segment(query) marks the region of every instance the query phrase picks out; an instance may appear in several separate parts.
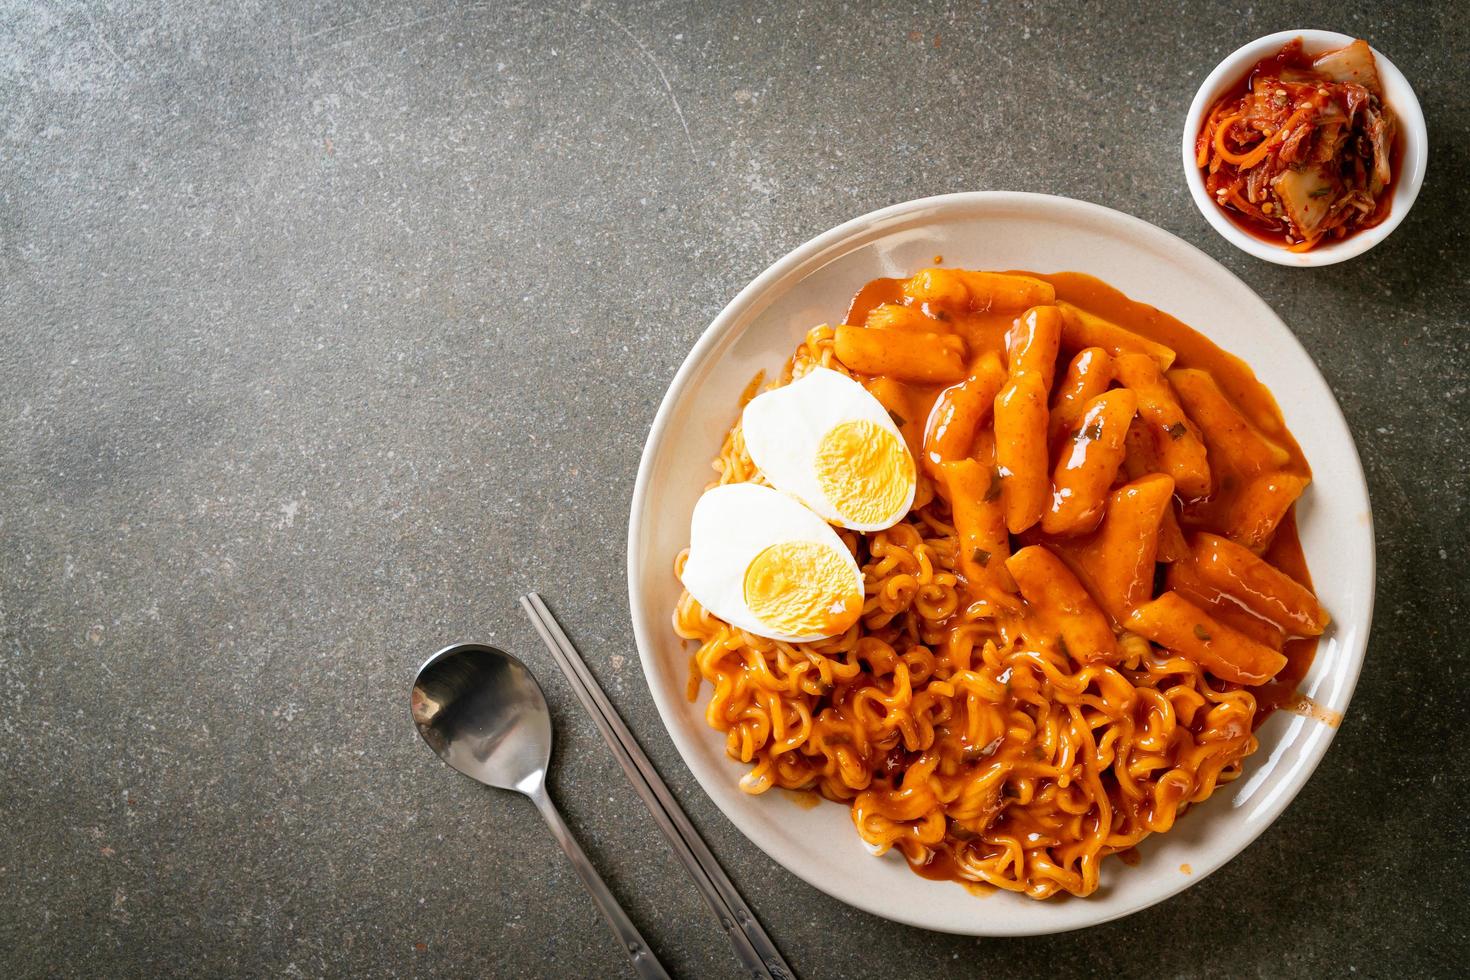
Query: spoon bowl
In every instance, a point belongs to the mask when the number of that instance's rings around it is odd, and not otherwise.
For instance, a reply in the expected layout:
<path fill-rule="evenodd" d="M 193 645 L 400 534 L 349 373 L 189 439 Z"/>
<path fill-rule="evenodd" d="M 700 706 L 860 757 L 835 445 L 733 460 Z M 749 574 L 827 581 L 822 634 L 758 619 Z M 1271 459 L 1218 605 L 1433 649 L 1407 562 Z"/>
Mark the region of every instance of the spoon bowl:
<path fill-rule="evenodd" d="M 533 675 L 518 659 L 495 648 L 477 644 L 458 644 L 437 652 L 420 669 L 411 693 L 411 714 L 421 736 L 448 765 L 469 777 L 493 787 L 527 793 L 544 781 L 550 758 L 552 733 L 548 705 Z"/>

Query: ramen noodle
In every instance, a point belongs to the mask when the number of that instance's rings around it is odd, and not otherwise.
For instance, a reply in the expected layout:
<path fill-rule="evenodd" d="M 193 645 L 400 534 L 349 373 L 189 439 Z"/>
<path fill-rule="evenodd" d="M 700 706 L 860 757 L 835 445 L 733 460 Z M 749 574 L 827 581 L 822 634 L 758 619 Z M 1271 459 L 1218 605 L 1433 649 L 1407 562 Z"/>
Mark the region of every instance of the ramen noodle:
<path fill-rule="evenodd" d="M 708 683 L 707 722 L 725 735 L 727 753 L 746 767 L 741 789 L 808 791 L 849 806 L 857 833 L 875 854 L 896 848 L 918 874 L 1046 898 L 1063 893 L 1085 897 L 1098 888 L 1103 859 L 1169 829 L 1183 812 L 1240 774 L 1263 716 L 1291 700 L 1328 619 L 1312 592 L 1292 512 L 1311 474 L 1274 401 L 1247 366 L 1183 324 L 1088 277 L 927 269 L 907 280 L 877 279 L 858 293 L 843 324 L 812 328 L 770 389 L 824 366 L 858 380 L 887 408 L 919 466 L 913 507 L 895 526 L 868 534 L 835 529 L 862 569 L 865 593 L 860 621 L 840 635 L 804 644 L 769 640 L 721 622 L 685 592 L 673 616 L 676 632 L 691 643 L 690 699 Z M 737 422 L 718 451 L 713 485 L 765 481 L 749 457 Z"/>

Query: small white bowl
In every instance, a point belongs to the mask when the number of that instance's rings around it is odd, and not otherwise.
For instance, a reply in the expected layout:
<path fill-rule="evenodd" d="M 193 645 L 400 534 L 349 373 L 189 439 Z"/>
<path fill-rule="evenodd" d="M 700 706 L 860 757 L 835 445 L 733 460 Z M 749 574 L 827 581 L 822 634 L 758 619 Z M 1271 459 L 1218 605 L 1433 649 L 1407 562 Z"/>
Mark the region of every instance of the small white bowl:
<path fill-rule="evenodd" d="M 1241 250 L 1272 263 L 1297 267 L 1315 267 L 1335 264 L 1364 253 L 1388 237 L 1408 213 L 1421 188 L 1427 164 L 1428 135 L 1420 103 L 1407 79 L 1379 50 L 1373 49 L 1384 91 L 1383 100 L 1398 119 L 1403 148 L 1400 172 L 1394 175 L 1389 216 L 1380 224 L 1336 242 L 1323 244 L 1307 252 L 1295 252 L 1247 234 L 1227 217 L 1206 191 L 1203 173 L 1196 164 L 1196 141 L 1203 118 L 1218 97 L 1240 80 L 1256 62 L 1276 52 L 1294 38 L 1301 37 L 1307 53 L 1319 53 L 1344 46 L 1356 39 L 1351 35 L 1319 30 L 1286 30 L 1261 37 L 1237 49 L 1220 63 L 1201 85 L 1190 107 L 1184 124 L 1182 155 L 1186 181 L 1197 208 L 1218 233 Z"/>

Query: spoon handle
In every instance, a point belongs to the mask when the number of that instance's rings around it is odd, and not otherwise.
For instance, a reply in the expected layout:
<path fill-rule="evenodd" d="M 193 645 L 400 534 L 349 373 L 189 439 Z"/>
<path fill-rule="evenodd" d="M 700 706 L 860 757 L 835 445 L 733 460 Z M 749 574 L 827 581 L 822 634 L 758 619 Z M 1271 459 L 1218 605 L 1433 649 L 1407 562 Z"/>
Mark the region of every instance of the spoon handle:
<path fill-rule="evenodd" d="M 618 937 L 630 957 L 637 976 L 649 980 L 669 980 L 668 975 L 621 906 L 600 877 L 547 794 L 544 782 L 527 793 L 545 821 L 604 917 Z"/>
<path fill-rule="evenodd" d="M 636 793 L 640 796 L 727 934 L 749 977 L 767 980 L 795 980 L 795 974 L 719 864 L 597 682 L 574 645 L 540 596 L 535 591 L 520 598 L 521 605 L 616 757 Z"/>

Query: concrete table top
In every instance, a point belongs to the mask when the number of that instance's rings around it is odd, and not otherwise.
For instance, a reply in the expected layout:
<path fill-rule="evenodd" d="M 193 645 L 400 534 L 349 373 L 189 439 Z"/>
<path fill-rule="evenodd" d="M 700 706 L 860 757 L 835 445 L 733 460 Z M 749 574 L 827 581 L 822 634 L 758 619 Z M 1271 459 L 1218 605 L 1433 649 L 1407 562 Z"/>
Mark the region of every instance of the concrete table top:
<path fill-rule="evenodd" d="M 668 967 L 681 976 L 736 977 L 736 960 L 513 601 L 536 587 L 560 610 L 616 705 L 802 976 L 1447 975 L 1467 964 L 1466 713 L 1470 354 L 1465 216 L 1470 213 L 1465 10 L 1363 3 L 1257 4 L 1244 14 L 1188 5 L 440 3 L 0 4 L 0 941 L 8 975 L 622 976 L 624 958 L 527 802 L 480 788 L 436 763 L 407 723 L 406 687 L 421 658 L 448 641 L 478 637 L 520 653 L 542 677 L 560 730 L 553 790 L 569 821 Z M 1340 398 L 1365 463 L 1376 512 L 1380 570 L 1376 625 L 1358 695 L 1323 766 L 1285 815 L 1233 863 L 1161 907 L 1078 934 L 1018 941 L 960 939 L 889 924 L 834 902 L 774 865 L 711 806 L 664 733 L 635 659 L 624 588 L 626 510 L 642 440 L 669 379 L 704 325 L 739 288 L 787 249 L 847 218 L 903 199 L 969 188 L 1061 193 L 1134 213 L 1198 245 L 1251 283 L 1299 335 Z M 1419 90 L 1434 146 L 1420 203 L 1390 240 L 1360 260 L 1317 271 L 1289 271 L 1244 256 L 1215 236 L 1190 203 L 1178 166 L 1179 125 L 1195 88 L 1220 57 L 1245 40 L 1286 27 L 1327 27 L 1370 38 Z"/>

